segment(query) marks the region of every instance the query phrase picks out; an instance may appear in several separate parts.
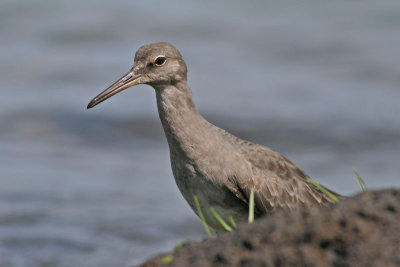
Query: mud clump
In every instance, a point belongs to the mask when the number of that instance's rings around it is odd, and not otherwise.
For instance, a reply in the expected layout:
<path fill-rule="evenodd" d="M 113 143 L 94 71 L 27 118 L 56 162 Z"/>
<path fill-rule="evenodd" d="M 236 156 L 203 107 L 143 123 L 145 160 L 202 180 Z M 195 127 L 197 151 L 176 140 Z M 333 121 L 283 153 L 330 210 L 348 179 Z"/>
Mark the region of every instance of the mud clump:
<path fill-rule="evenodd" d="M 301 210 L 293 212 L 279 212 L 258 220 L 251 224 L 243 224 L 233 233 L 226 234 L 199 242 L 188 242 L 174 252 L 154 257 L 141 265 L 146 267 L 159 266 L 262 266 L 270 267 L 289 266 L 333 266 L 337 267 L 356 266 L 400 266 L 400 190 L 390 189 L 386 190 L 366 192 L 344 200 L 335 205 L 311 210 Z M 170 262 L 165 262 L 165 255 L 169 255 Z"/>

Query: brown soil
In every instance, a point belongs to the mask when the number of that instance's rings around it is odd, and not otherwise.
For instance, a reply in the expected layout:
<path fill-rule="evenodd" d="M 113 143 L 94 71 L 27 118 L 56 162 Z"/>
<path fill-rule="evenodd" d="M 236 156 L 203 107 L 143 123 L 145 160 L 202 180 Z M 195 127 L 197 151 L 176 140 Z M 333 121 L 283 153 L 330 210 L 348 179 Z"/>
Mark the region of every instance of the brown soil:
<path fill-rule="evenodd" d="M 336 205 L 310 211 L 278 212 L 253 223 L 241 225 L 234 233 L 226 234 L 199 242 L 188 242 L 174 252 L 154 257 L 141 265 L 146 267 L 159 266 L 279 266 L 389 266 L 400 266 L 400 190 L 391 189 L 364 193 L 342 201 Z M 165 258 L 167 254 L 169 258 Z"/>

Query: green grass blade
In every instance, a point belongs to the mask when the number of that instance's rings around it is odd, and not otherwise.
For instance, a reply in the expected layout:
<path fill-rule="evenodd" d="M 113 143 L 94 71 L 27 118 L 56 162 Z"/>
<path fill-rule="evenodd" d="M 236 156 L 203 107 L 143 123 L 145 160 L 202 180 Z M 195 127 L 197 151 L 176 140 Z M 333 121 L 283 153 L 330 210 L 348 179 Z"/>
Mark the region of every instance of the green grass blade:
<path fill-rule="evenodd" d="M 311 178 L 307 178 L 307 182 L 311 183 L 313 185 L 323 192 L 325 194 L 334 201 L 337 202 L 339 202 L 339 199 L 334 195 L 330 192 L 324 187 L 312 179 Z"/>
<path fill-rule="evenodd" d="M 204 216 L 201 210 L 200 205 L 198 199 L 196 195 L 193 196 L 195 204 L 197 211 L 197 213 L 201 220 L 203 224 L 205 230 L 208 236 L 211 237 L 212 235 L 210 230 L 207 224 Z"/>
<path fill-rule="evenodd" d="M 179 249 L 183 246 L 183 241 L 179 241 L 181 242 L 178 242 L 175 246 L 173 250 L 175 251 Z"/>
<path fill-rule="evenodd" d="M 252 189 L 250 193 L 249 207 L 249 211 L 248 222 L 251 223 L 254 221 L 254 192 Z"/>
<path fill-rule="evenodd" d="M 229 232 L 232 232 L 233 230 L 219 215 L 212 206 L 211 208 L 210 206 L 210 210 L 212 213 L 223 227 L 224 227 L 225 230 Z"/>
<path fill-rule="evenodd" d="M 174 255 L 167 255 L 163 257 L 162 258 L 161 260 L 163 264 L 168 264 L 172 263 L 174 259 L 173 256 Z"/>
<path fill-rule="evenodd" d="M 237 228 L 237 226 L 232 216 L 229 216 L 229 220 L 230 222 L 233 227 L 233 228 Z"/>
<path fill-rule="evenodd" d="M 362 192 L 368 191 L 367 190 L 365 182 L 360 175 L 358 171 L 354 168 L 353 167 L 353 172 L 355 173 L 357 181 L 360 187 Z"/>

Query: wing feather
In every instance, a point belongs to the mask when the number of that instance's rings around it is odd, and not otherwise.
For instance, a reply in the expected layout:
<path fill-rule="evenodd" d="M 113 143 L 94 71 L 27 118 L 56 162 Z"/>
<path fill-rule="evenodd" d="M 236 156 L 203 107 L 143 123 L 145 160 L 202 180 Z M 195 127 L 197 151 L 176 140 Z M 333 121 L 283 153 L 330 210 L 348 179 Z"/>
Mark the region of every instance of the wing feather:
<path fill-rule="evenodd" d="M 332 199 L 312 184 L 307 181 L 309 177 L 297 166 L 291 161 L 282 155 L 268 148 L 239 138 L 231 134 L 220 128 L 216 127 L 216 131 L 223 135 L 225 140 L 228 140 L 242 157 L 241 158 L 251 166 L 251 175 L 240 173 L 229 179 L 232 182 L 230 190 L 247 204 L 252 189 L 254 191 L 256 210 L 263 214 L 268 213 L 276 209 L 295 209 L 301 207 L 307 207 L 327 205 L 334 202 Z M 328 189 L 327 190 L 340 199 L 344 197 Z"/>
<path fill-rule="evenodd" d="M 266 147 L 241 140 L 240 151 L 246 161 L 251 165 L 253 175 L 244 177 L 234 177 L 235 185 L 239 188 L 238 191 L 243 192 L 247 201 L 250 195 L 252 189 L 254 192 L 256 209 L 262 214 L 268 213 L 274 210 L 279 209 L 291 210 L 302 207 L 320 206 L 335 202 L 333 200 L 307 181 L 308 176 L 303 171 L 287 158 L 276 152 Z M 344 197 L 332 191 L 339 199 Z"/>

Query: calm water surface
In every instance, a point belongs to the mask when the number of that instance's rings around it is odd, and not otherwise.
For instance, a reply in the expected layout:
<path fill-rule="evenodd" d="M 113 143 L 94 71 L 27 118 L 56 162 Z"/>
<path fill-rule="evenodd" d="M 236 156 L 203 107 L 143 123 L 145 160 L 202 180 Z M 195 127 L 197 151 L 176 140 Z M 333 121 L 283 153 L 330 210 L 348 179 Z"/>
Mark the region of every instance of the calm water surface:
<path fill-rule="evenodd" d="M 0 266 L 126 266 L 137 264 L 154 253 L 171 249 L 179 240 L 204 238 L 202 226 L 178 192 L 170 170 L 168 149 L 158 118 L 153 90 L 148 86 L 138 86 L 116 96 L 92 110 L 86 111 L 87 102 L 132 67 L 135 50 L 143 44 L 155 41 L 169 41 L 180 49 L 189 67 L 189 80 L 199 110 L 207 119 L 239 136 L 271 147 L 289 157 L 318 181 L 343 194 L 351 194 L 360 191 L 351 169 L 357 168 L 370 188 L 399 186 L 400 158 L 400 6 L 399 1 L 350 1 L 294 3 L 290 1 L 213 2 L 151 1 L 64 1 L 4 1 L 0 2 L 0 83 Z"/>

